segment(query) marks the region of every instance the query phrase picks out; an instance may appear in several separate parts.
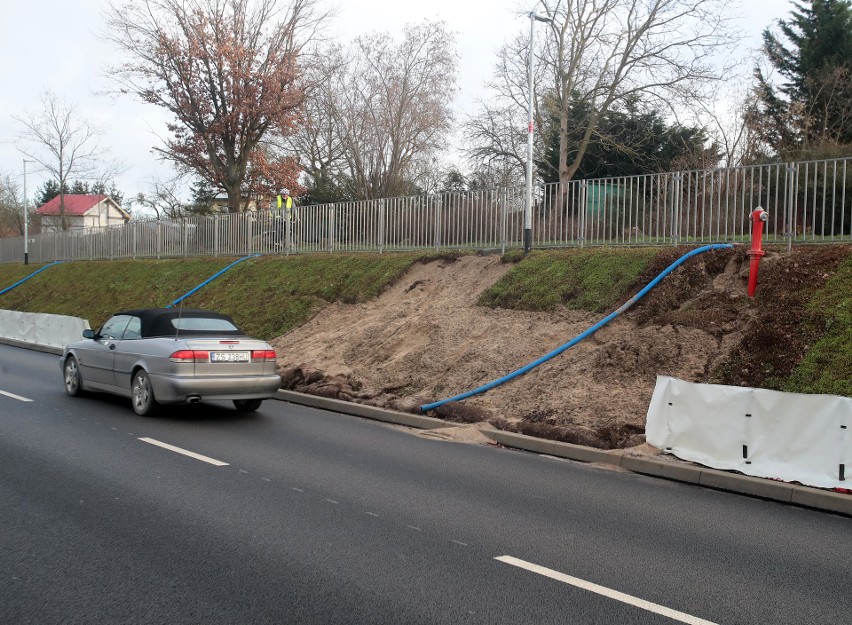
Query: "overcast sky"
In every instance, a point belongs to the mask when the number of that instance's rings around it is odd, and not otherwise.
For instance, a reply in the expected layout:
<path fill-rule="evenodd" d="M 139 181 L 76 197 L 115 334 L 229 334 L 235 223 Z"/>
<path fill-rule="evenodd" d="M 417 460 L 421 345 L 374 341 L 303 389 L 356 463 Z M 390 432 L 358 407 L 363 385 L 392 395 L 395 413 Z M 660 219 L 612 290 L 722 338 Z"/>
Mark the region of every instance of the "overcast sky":
<path fill-rule="evenodd" d="M 77 104 L 80 115 L 101 125 L 105 131 L 104 143 L 111 147 L 113 155 L 124 163 L 126 170 L 116 181 L 120 189 L 129 197 L 144 189 L 153 175 L 167 176 L 170 166 L 157 163 L 150 150 L 164 133 L 165 114 L 156 107 L 135 102 L 130 96 L 115 98 L 99 94 L 111 87 L 103 72 L 114 53 L 110 45 L 97 37 L 103 30 L 102 10 L 107 0 L 32 0 L 28 2 L 6 2 L 0 28 L 0 75 L 4 89 L 0 91 L 0 174 L 22 175 L 22 157 L 13 143 L 21 128 L 12 116 L 38 110 L 42 93 L 48 87 L 58 96 Z M 331 31 L 342 38 L 350 38 L 374 30 L 399 31 L 406 23 L 429 19 L 444 19 L 456 34 L 460 60 L 458 110 L 472 111 L 477 100 L 484 97 L 483 84 L 490 76 L 496 52 L 503 43 L 519 32 L 528 33 L 529 22 L 525 15 L 534 4 L 533 0 L 428 0 L 424 3 L 381 0 L 337 0 L 338 12 Z M 759 47 L 759 33 L 777 18 L 787 16 L 792 6 L 788 0 L 743 0 L 741 29 L 749 36 L 744 45 L 731 53 L 742 54 L 746 49 Z M 28 165 L 29 196 L 44 179 Z"/>

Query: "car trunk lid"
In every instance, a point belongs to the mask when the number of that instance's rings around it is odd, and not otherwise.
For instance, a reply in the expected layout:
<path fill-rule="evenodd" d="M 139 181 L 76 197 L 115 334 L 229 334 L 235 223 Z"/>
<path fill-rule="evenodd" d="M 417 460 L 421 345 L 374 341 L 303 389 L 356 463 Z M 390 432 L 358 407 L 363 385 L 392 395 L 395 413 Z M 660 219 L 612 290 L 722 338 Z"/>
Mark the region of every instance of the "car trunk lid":
<path fill-rule="evenodd" d="M 272 349 L 266 342 L 252 339 L 230 339 L 226 340 L 208 339 L 186 339 L 185 344 L 188 349 L 208 353 L 208 359 L 196 359 L 195 364 L 195 375 L 215 377 L 221 375 L 253 375 L 269 373 L 275 373 L 276 367 Z"/>

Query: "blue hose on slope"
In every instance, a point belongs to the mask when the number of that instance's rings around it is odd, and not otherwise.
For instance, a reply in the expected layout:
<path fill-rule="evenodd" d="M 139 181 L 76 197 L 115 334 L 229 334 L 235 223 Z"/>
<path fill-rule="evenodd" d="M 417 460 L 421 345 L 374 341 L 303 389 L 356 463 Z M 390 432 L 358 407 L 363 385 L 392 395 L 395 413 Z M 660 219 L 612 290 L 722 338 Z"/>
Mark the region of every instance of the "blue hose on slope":
<path fill-rule="evenodd" d="M 252 254 L 241 258 L 230 264 L 188 292 L 167 305 L 165 308 L 170 308 L 179 303 L 188 297 L 195 293 L 221 275 L 236 265 L 248 259 L 259 257 L 261 254 Z"/>
<path fill-rule="evenodd" d="M 31 274 L 20 280 L 14 284 L 0 291 L 0 295 L 2 295 L 18 286 L 48 268 L 54 265 L 61 263 L 63 261 L 56 261 L 37 270 Z"/>
<path fill-rule="evenodd" d="M 665 277 L 691 257 L 707 251 L 733 248 L 733 244 L 712 244 L 689 251 L 669 266 L 634 296 L 615 311 L 570 341 L 523 367 L 498 379 L 492 381 L 482 386 L 459 395 L 428 404 L 419 407 L 423 413 L 449 403 L 462 400 L 489 390 L 525 373 L 565 351 L 593 334 L 641 299 Z"/>

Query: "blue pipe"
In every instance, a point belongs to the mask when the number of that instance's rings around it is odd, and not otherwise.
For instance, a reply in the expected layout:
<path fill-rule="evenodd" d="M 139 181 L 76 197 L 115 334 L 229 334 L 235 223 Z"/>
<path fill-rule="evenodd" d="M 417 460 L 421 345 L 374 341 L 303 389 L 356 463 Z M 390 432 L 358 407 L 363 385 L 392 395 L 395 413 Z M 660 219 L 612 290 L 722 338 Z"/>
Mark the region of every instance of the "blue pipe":
<path fill-rule="evenodd" d="M 248 259 L 259 257 L 261 254 L 251 254 L 239 259 L 222 269 L 206 280 L 188 292 L 167 305 L 166 308 L 170 308 L 179 303 L 186 298 L 192 295 L 224 273 L 236 265 Z"/>
<path fill-rule="evenodd" d="M 12 285 L 0 291 L 0 295 L 2 295 L 18 286 L 48 268 L 54 265 L 61 263 L 63 261 L 56 261 L 39 269 Z"/>
<path fill-rule="evenodd" d="M 733 244 L 711 244 L 691 251 L 685 254 L 669 266 L 640 291 L 615 311 L 570 341 L 552 351 L 533 362 L 507 375 L 492 381 L 482 386 L 459 395 L 428 404 L 419 407 L 423 413 L 449 403 L 462 400 L 489 390 L 525 373 L 565 351 L 590 336 L 641 299 L 665 277 L 688 259 L 696 255 L 707 251 L 733 248 Z"/>

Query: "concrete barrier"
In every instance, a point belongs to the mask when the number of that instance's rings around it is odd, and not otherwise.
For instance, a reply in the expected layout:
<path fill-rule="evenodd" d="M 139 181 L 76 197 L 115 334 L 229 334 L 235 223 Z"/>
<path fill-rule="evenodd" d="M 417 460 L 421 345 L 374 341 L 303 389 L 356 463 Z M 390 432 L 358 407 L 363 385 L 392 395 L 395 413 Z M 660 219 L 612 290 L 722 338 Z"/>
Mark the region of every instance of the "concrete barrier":
<path fill-rule="evenodd" d="M 6 339 L 9 344 L 16 344 L 31 345 L 35 348 L 42 347 L 53 348 L 49 351 L 61 350 L 67 344 L 81 339 L 83 330 L 90 327 L 88 321 L 77 317 L 39 313 L 34 313 L 0 310 L 0 338 Z"/>

